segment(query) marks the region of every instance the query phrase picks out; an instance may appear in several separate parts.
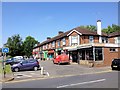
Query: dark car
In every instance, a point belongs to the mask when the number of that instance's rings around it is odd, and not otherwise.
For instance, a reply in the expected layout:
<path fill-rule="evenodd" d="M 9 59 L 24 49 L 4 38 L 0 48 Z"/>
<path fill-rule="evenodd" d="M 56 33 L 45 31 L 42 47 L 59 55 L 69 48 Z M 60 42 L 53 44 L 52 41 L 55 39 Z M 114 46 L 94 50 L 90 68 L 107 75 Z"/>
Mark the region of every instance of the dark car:
<path fill-rule="evenodd" d="M 22 59 L 11 58 L 5 61 L 6 65 L 10 64 L 11 65 L 17 64 L 18 63 L 24 59 Z"/>
<path fill-rule="evenodd" d="M 32 60 L 24 60 L 17 64 L 15 64 L 11 66 L 12 70 L 13 71 L 17 72 L 21 70 L 32 70 L 32 69 L 36 71 L 36 69 L 37 71 L 39 67 L 40 68 L 39 62 L 35 59 L 30 59 Z"/>
<path fill-rule="evenodd" d="M 112 62 L 111 66 L 112 70 L 116 70 L 114 69 L 120 70 L 120 59 L 114 59 Z"/>

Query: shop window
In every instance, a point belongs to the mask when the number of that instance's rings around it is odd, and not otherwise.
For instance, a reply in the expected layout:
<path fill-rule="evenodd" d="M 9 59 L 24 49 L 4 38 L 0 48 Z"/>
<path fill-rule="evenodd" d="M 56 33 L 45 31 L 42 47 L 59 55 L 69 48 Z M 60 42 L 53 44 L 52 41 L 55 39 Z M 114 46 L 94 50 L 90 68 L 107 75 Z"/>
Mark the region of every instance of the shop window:
<path fill-rule="evenodd" d="M 89 36 L 89 43 L 93 43 L 94 41 L 94 40 L 93 36 Z"/>
<path fill-rule="evenodd" d="M 103 60 L 103 55 L 102 48 L 95 48 L 95 61 L 98 61 Z"/>
<path fill-rule="evenodd" d="M 71 36 L 71 45 L 73 46 L 78 45 L 78 36 Z"/>
<path fill-rule="evenodd" d="M 119 50 L 116 48 L 110 48 L 110 52 L 117 52 Z"/>

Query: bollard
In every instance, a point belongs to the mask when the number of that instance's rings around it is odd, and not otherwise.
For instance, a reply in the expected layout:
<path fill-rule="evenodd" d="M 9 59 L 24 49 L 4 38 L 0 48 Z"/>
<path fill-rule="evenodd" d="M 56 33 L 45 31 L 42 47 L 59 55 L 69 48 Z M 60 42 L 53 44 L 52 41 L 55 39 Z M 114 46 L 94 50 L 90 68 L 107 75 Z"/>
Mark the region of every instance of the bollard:
<path fill-rule="evenodd" d="M 44 73 L 43 74 L 44 70 L 42 66 L 41 69 L 41 75 L 45 74 Z"/>

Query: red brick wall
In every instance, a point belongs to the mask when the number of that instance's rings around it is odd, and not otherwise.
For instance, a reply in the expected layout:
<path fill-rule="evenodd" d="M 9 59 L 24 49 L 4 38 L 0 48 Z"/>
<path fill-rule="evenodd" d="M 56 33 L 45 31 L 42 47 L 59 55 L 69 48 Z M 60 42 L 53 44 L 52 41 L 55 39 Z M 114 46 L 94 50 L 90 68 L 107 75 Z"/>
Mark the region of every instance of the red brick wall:
<path fill-rule="evenodd" d="M 109 43 L 115 43 L 115 41 L 114 37 L 110 37 L 112 38 L 109 38 Z"/>
<path fill-rule="evenodd" d="M 66 46 L 69 46 L 69 37 L 66 37 Z"/>
<path fill-rule="evenodd" d="M 104 48 L 104 65 L 107 66 L 105 65 L 110 66 L 112 61 L 114 58 L 118 58 L 118 52 L 110 52 L 110 49 L 109 51 L 110 48 Z"/>
<path fill-rule="evenodd" d="M 94 43 L 99 43 L 99 37 L 98 36 L 94 36 Z"/>

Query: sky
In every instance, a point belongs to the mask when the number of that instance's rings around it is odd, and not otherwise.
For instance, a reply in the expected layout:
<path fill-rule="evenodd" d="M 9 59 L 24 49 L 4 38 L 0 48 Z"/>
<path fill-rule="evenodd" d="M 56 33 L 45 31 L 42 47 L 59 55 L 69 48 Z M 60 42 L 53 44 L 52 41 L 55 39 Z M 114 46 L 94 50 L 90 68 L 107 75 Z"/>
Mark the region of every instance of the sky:
<path fill-rule="evenodd" d="M 102 28 L 107 28 L 108 25 L 117 24 L 118 24 L 118 3 L 116 2 L 55 2 L 57 3 L 53 2 L 3 2 L 2 5 L 2 44 L 6 43 L 9 36 L 10 37 L 16 34 L 20 34 L 23 40 L 29 35 L 33 37 L 40 42 L 43 42 L 48 37 L 53 37 L 57 35 L 58 35 L 58 31 L 67 31 L 79 26 L 84 25 L 95 25 L 96 27 L 96 21 L 100 19 L 102 22 Z"/>

